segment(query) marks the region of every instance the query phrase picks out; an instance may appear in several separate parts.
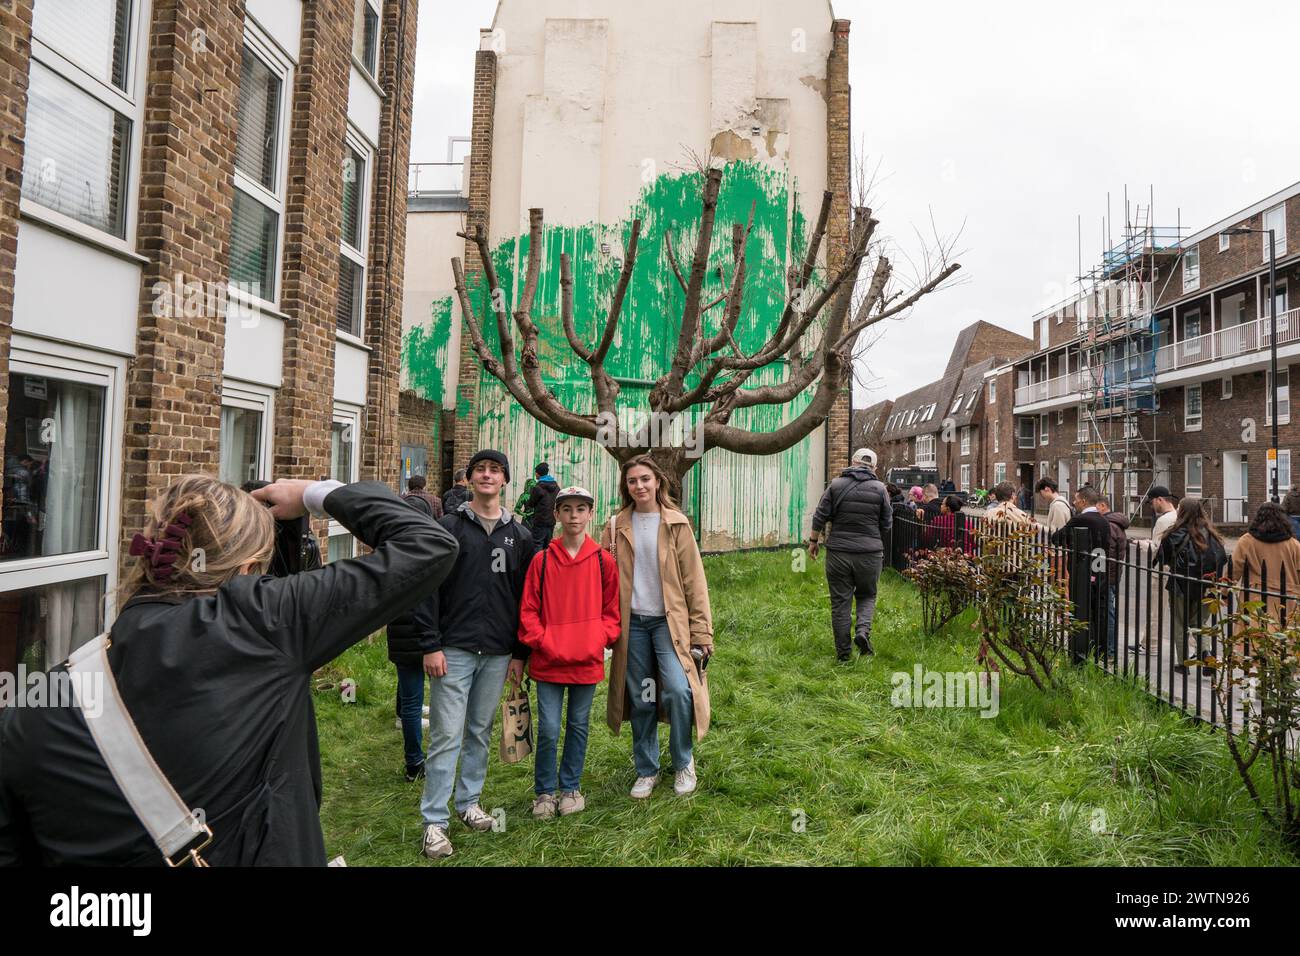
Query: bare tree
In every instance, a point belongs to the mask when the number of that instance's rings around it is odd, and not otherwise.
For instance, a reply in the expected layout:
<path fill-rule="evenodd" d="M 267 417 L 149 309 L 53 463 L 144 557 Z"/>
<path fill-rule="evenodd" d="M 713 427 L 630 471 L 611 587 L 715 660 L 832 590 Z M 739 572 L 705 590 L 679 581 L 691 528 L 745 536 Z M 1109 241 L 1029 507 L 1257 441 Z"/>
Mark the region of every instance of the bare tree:
<path fill-rule="evenodd" d="M 732 224 L 731 278 L 721 277 L 724 292 L 707 300 L 705 288 L 722 172 L 713 166 L 703 176 L 702 207 L 689 269 L 683 272 L 669 230 L 663 236 L 667 260 L 685 299 L 671 365 L 649 390 L 646 420 L 686 417 L 703 422 L 704 445 L 749 455 L 772 455 L 795 445 L 825 421 L 835 400 L 850 381 L 855 345 L 863 331 L 884 320 L 899 317 L 946 281 L 959 268 L 942 244 L 915 282 L 896 286 L 893 264 L 874 238 L 878 224 L 866 206 L 854 206 L 849 234 L 840 249 L 827 249 L 834 271 L 819 265 L 834 197 L 827 191 L 801 262 L 787 268 L 785 306 L 764 345 L 746 354 L 734 338 L 746 297 L 747 241 L 755 219 L 752 206 L 748 222 Z M 625 295 L 635 267 L 642 221 L 633 221 L 622 266 L 598 341 L 588 345 L 577 335 L 574 314 L 574 283 L 568 254 L 560 259 L 561 313 L 564 334 L 575 356 L 589 367 L 595 408 L 583 412 L 565 407 L 545 385 L 538 355 L 538 329 L 531 314 L 539 279 L 543 241 L 543 210 L 530 209 L 529 257 L 524 283 L 512 315 L 507 314 L 484 229 L 458 234 L 476 244 L 489 293 L 485 309 L 494 314 L 501 353 L 495 354 L 483 335 L 483 318 L 474 312 L 462 261 L 452 259 L 456 290 L 475 352 L 482 365 L 530 415 L 558 432 L 599 441 L 618 462 L 643 453 L 651 454 L 672 478 L 676 491 L 696 460 L 685 448 L 652 441 L 664 429 L 619 430 L 616 408 L 619 386 L 604 366 L 620 322 Z M 729 424 L 736 409 L 790 403 L 809 388 L 814 392 L 802 410 L 776 430 L 759 432 Z M 756 372 L 785 357 L 789 371 L 782 381 L 744 387 Z M 717 306 L 723 306 L 713 329 L 707 319 Z"/>

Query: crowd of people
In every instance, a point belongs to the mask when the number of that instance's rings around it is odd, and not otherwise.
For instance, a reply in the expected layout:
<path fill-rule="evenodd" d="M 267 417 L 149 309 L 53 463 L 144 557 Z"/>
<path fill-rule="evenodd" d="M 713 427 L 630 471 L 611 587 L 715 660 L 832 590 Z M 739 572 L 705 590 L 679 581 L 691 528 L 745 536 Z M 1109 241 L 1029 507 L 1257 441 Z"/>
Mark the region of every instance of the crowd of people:
<path fill-rule="evenodd" d="M 675 794 L 688 797 L 699 784 L 693 748 L 710 726 L 707 666 L 713 654 L 712 617 L 702 561 L 689 521 L 670 495 L 668 476 L 650 455 L 631 458 L 619 470 L 620 507 L 593 539 L 594 495 L 580 486 L 560 488 L 543 463 L 524 501 L 527 526 L 501 504 L 512 473 L 506 455 L 488 448 L 475 454 L 441 499 L 414 475 L 402 500 L 382 483 L 282 480 L 246 491 L 203 475 L 182 476 L 149 503 L 147 522 L 133 540 L 112 632 L 93 641 L 55 672 L 98 654 L 114 699 L 150 772 L 126 771 L 121 747 L 104 743 L 84 698 L 39 708 L 13 707 L 0 711 L 0 865 L 325 864 L 320 821 L 321 771 L 310 685 L 313 672 L 383 625 L 398 676 L 397 702 L 408 782 L 421 781 L 422 853 L 433 860 L 451 855 L 451 806 L 467 829 L 498 830 L 480 802 L 489 766 L 489 743 L 505 684 L 537 688 L 533 815 L 541 820 L 580 812 L 590 710 L 610 652 L 607 723 L 614 733 L 631 722 L 632 799 L 651 798 L 661 775 L 659 721 L 667 721 Z M 370 549 L 368 554 L 294 572 L 288 567 L 301 559 L 301 528 L 307 517 L 336 519 Z M 137 791 L 155 784 L 202 812 L 193 834 L 159 836 Z M 428 750 L 421 716 L 427 686 Z"/>

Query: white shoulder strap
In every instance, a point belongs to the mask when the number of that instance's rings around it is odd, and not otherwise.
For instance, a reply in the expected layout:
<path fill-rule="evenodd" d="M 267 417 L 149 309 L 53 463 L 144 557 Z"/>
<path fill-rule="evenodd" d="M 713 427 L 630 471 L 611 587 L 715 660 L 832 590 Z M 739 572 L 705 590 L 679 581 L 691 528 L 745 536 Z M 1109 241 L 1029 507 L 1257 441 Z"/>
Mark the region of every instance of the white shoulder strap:
<path fill-rule="evenodd" d="M 169 865 L 191 861 L 198 865 L 205 865 L 197 853 L 211 842 L 212 833 L 190 810 L 171 785 L 150 754 L 122 700 L 107 658 L 108 634 L 102 634 L 81 647 L 69 657 L 68 667 L 77 704 L 82 711 L 95 743 L 119 787 Z M 182 851 L 197 843 L 206 834 L 206 841 L 177 860 Z M 91 686 L 97 693 L 92 696 L 86 693 Z"/>

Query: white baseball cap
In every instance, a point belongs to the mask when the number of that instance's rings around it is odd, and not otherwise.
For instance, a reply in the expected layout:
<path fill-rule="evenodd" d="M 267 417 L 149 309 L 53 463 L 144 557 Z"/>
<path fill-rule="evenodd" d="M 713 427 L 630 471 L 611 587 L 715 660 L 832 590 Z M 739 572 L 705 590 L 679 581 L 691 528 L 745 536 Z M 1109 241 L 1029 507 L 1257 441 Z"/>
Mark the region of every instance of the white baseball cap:
<path fill-rule="evenodd" d="M 866 464 L 870 467 L 875 467 L 877 460 L 876 454 L 873 450 L 864 447 L 855 451 L 852 457 L 852 462 L 855 463 L 861 462 Z"/>
<path fill-rule="evenodd" d="M 575 498 L 583 500 L 590 505 L 594 507 L 594 499 L 590 492 L 579 486 L 568 486 L 560 491 L 557 495 L 555 501 L 557 507 L 563 500 Z"/>

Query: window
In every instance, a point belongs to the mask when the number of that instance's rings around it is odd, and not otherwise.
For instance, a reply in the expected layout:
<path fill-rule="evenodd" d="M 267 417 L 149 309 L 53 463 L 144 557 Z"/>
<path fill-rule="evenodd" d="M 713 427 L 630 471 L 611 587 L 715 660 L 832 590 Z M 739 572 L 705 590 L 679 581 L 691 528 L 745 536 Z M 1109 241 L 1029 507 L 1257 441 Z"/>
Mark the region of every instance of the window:
<path fill-rule="evenodd" d="M 330 536 L 328 540 L 327 561 L 332 562 L 342 559 L 348 559 L 355 556 L 355 541 L 353 535 L 346 533 Z"/>
<path fill-rule="evenodd" d="M 964 456 L 970 454 L 971 448 L 971 428 L 968 426 L 963 426 L 960 435 L 960 454 Z"/>
<path fill-rule="evenodd" d="M 927 465 L 932 467 L 936 461 L 935 451 L 936 447 L 934 434 L 918 435 L 915 444 L 915 464 L 919 466 Z"/>
<path fill-rule="evenodd" d="M 1032 417 L 1020 417 L 1018 420 L 1018 447 L 1023 449 L 1026 448 L 1034 448 L 1036 444 L 1035 425 L 1035 419 Z"/>
<path fill-rule="evenodd" d="M 1047 445 L 1049 442 L 1049 423 L 1047 414 L 1040 415 L 1039 430 L 1039 445 Z"/>
<path fill-rule="evenodd" d="M 1199 288 L 1200 282 L 1199 255 L 1199 246 L 1193 246 L 1184 251 L 1182 274 L 1184 292 L 1194 291 Z"/>
<path fill-rule="evenodd" d="M 270 480 L 271 444 L 273 413 L 270 389 L 224 381 L 222 395 L 219 474 L 220 480 L 239 486 L 250 480 Z"/>
<path fill-rule="evenodd" d="M 359 477 L 359 461 L 356 452 L 360 435 L 361 410 L 353 406 L 335 405 L 331 433 L 330 478 L 347 484 L 357 481 Z M 339 557 L 353 557 L 355 552 L 355 544 L 352 536 L 342 524 L 331 519 L 328 530 L 328 558 L 331 562 Z"/>
<path fill-rule="evenodd" d="M 1127 416 L 1124 421 L 1124 437 L 1128 439 L 1132 439 L 1140 437 L 1138 421 L 1135 416 Z"/>
<path fill-rule="evenodd" d="M 377 76 L 378 27 L 379 23 L 377 7 L 369 0 L 355 0 L 356 5 L 354 22 L 353 55 L 365 70 L 373 78 Z"/>
<path fill-rule="evenodd" d="M 1183 355 L 1188 356 L 1200 355 L 1201 350 L 1201 342 L 1200 338 L 1201 332 L 1199 311 L 1188 313 L 1184 322 L 1184 336 Z"/>
<path fill-rule="evenodd" d="M 988 396 L 988 400 L 990 404 L 996 403 L 996 392 L 997 384 L 996 379 L 989 379 Z"/>
<path fill-rule="evenodd" d="M 966 404 L 966 410 L 970 411 L 979 395 L 979 388 L 977 387 L 971 394 Z"/>
<path fill-rule="evenodd" d="M 1005 462 L 999 462 L 994 464 L 994 485 L 999 484 L 1006 481 L 1007 468 Z"/>
<path fill-rule="evenodd" d="M 1275 248 L 1276 256 L 1280 258 L 1286 251 L 1286 227 L 1285 204 L 1282 203 L 1264 212 L 1262 228 L 1266 233 L 1261 236 L 1262 242 L 1262 260 L 1267 263 L 1270 253 L 1270 245 L 1267 231 L 1271 229 L 1274 233 Z"/>
<path fill-rule="evenodd" d="M 1039 348 L 1043 349 L 1047 348 L 1048 342 L 1048 323 L 1044 320 L 1038 320 L 1036 323 L 1039 341 Z"/>
<path fill-rule="evenodd" d="M 1277 486 L 1280 497 L 1284 497 L 1291 488 L 1290 465 L 1291 449 L 1279 449 L 1277 463 Z M 1270 485 L 1266 490 L 1271 497 L 1274 468 L 1270 466 L 1268 480 Z"/>
<path fill-rule="evenodd" d="M 338 330 L 359 338 L 363 335 L 366 263 L 366 237 L 368 230 L 368 185 L 369 153 L 359 137 L 349 136 L 343 161 L 342 239 L 340 253 L 340 278 L 336 320 Z"/>
<path fill-rule="evenodd" d="M 1000 420 L 994 420 L 993 425 L 992 441 L 993 445 L 993 451 L 996 455 L 1000 450 Z"/>
<path fill-rule="evenodd" d="M 1289 424 L 1289 367 L 1281 367 L 1278 374 L 1276 394 L 1279 408 L 1278 424 Z M 1275 392 L 1271 372 L 1266 371 L 1266 425 L 1272 425 L 1273 405 Z"/>
<path fill-rule="evenodd" d="M 1039 462 L 1039 477 L 1052 477 L 1050 470 L 1050 462 L 1045 460 Z"/>
<path fill-rule="evenodd" d="M 1124 495 L 1130 501 L 1138 497 L 1139 493 L 1139 477 L 1136 471 L 1129 470 L 1124 472 Z M 1128 509 L 1122 508 L 1121 512 Z"/>
<path fill-rule="evenodd" d="M 1185 459 L 1185 497 L 1200 497 L 1203 489 L 1202 471 L 1203 467 L 1203 460 L 1201 455 L 1188 455 Z"/>
<path fill-rule="evenodd" d="M 1277 283 L 1277 291 L 1275 297 L 1275 303 L 1277 329 L 1280 334 L 1288 331 L 1289 327 L 1288 298 L 1288 287 L 1285 279 L 1279 279 Z M 1271 323 L 1272 316 L 1269 310 L 1268 294 L 1266 290 L 1262 300 L 1263 313 L 1260 318 L 1264 321 L 1263 339 L 1266 343 L 1271 333 Z"/>
<path fill-rule="evenodd" d="M 130 83 L 132 6 L 129 0 L 42 0 L 33 7 L 31 67 L 29 71 L 25 150 L 21 191 L 24 198 L 73 221 L 122 240 L 126 237 L 131 138 L 137 108 Z"/>
<path fill-rule="evenodd" d="M 1184 410 L 1184 431 L 1200 430 L 1202 422 L 1201 384 L 1187 385 L 1184 390 L 1185 405 Z"/>
<path fill-rule="evenodd" d="M 0 547 L 0 672 L 15 673 L 19 662 L 34 670 L 45 670 L 63 661 L 70 652 L 104 630 L 104 597 L 116 587 L 118 555 L 108 550 L 115 531 L 120 497 L 122 396 L 118 384 L 125 374 L 126 361 L 64 345 L 43 342 L 15 333 L 12 340 L 3 453 L 3 531 Z"/>
<path fill-rule="evenodd" d="M 960 409 L 962 401 L 962 396 L 959 394 L 953 403 L 949 415 L 954 414 Z"/>
<path fill-rule="evenodd" d="M 1077 418 L 1077 428 L 1076 439 L 1079 444 L 1086 444 L 1089 440 L 1089 424 L 1088 419 L 1082 409 L 1080 409 Z"/>
<path fill-rule="evenodd" d="M 1231 236 L 1224 233 L 1220 233 L 1218 239 L 1218 248 L 1219 252 L 1229 251 Z"/>
<path fill-rule="evenodd" d="M 1059 426 L 1063 424 L 1064 419 L 1064 415 L 1063 410 L 1058 410 L 1056 413 L 1056 424 Z"/>
<path fill-rule="evenodd" d="M 282 154 L 284 114 L 284 91 L 287 85 L 288 66 L 272 54 L 270 43 L 261 43 L 250 33 L 243 48 L 237 108 L 237 133 L 235 155 L 235 191 L 232 209 L 229 274 L 232 285 L 268 302 L 277 301 L 278 241 L 284 209 L 284 182 Z"/>
<path fill-rule="evenodd" d="M 1221 378 L 1221 400 L 1231 399 L 1233 395 L 1233 377 L 1229 375 Z"/>
<path fill-rule="evenodd" d="M 1076 332 L 1080 334 L 1086 331 L 1088 318 L 1088 298 L 1081 298 L 1077 305 L 1077 325 Z"/>
<path fill-rule="evenodd" d="M 960 465 L 960 486 L 959 490 L 966 491 L 971 488 L 971 466 L 967 464 Z"/>
<path fill-rule="evenodd" d="M 101 483 L 107 388 L 103 385 L 11 370 L 4 453 L 3 542 L 0 546 L 0 562 L 95 551 L 100 543 Z"/>
<path fill-rule="evenodd" d="M 1064 308 L 1058 310 L 1055 314 L 1056 324 L 1060 326 L 1063 322 L 1064 314 Z"/>

